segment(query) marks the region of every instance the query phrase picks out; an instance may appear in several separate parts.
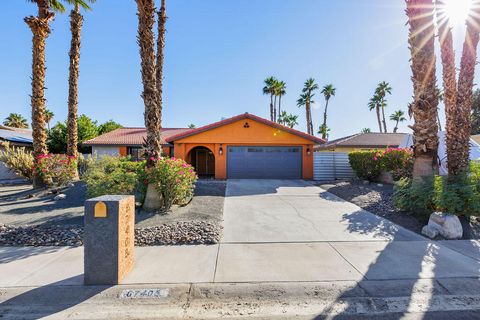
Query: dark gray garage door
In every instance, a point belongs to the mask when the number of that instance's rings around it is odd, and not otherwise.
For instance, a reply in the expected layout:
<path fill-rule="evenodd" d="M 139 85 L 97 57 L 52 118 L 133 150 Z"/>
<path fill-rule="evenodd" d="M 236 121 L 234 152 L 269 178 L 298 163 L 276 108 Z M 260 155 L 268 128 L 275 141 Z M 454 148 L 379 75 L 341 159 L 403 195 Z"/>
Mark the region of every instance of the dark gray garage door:
<path fill-rule="evenodd" d="M 228 178 L 239 179 L 300 179 L 302 175 L 301 169 L 302 165 L 302 156 L 301 147 L 281 147 L 259 146 L 252 147 L 250 146 L 229 146 L 227 157 L 227 174 Z"/>

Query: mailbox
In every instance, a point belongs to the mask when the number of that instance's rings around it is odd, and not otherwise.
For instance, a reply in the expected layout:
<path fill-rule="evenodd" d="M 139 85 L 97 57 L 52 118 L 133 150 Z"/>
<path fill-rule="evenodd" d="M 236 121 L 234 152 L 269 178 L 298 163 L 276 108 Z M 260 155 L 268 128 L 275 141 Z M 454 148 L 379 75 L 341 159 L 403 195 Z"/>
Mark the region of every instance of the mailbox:
<path fill-rule="evenodd" d="M 122 279 L 130 272 L 133 267 L 134 261 L 134 235 L 135 213 L 135 204 L 133 196 L 107 195 L 85 201 L 84 228 L 84 281 L 86 285 L 113 285 L 121 283 Z"/>

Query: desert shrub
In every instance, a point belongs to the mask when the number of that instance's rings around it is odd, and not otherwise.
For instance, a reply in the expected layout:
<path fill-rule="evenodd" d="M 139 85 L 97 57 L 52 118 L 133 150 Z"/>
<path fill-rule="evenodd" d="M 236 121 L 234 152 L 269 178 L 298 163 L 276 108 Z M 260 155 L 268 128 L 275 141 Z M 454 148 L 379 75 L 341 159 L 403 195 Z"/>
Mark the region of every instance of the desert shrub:
<path fill-rule="evenodd" d="M 394 203 L 397 208 L 414 213 L 429 214 L 435 211 L 439 211 L 459 215 L 463 215 L 468 216 L 472 215 L 476 216 L 480 215 L 480 176 L 477 170 L 478 168 L 473 165 L 471 172 L 453 177 L 447 176 L 436 176 L 432 178 L 414 182 L 410 179 L 403 179 L 396 183 L 394 197 Z"/>
<path fill-rule="evenodd" d="M 384 150 L 377 150 L 353 152 L 349 154 L 349 159 L 350 165 L 359 178 L 377 182 L 382 172 L 390 172 L 394 180 L 396 181 L 402 178 L 410 177 L 413 170 L 413 155 L 410 150 L 401 148 L 388 148 Z"/>
<path fill-rule="evenodd" d="M 435 206 L 433 201 L 434 195 L 434 178 L 426 179 L 421 182 L 414 182 L 409 178 L 403 178 L 395 183 L 395 190 L 393 199 L 395 207 L 400 210 L 420 215 L 427 215 L 435 211 Z"/>
<path fill-rule="evenodd" d="M 197 180 L 197 176 L 192 166 L 188 164 L 182 159 L 168 158 L 160 158 L 155 162 L 155 166 L 149 170 L 148 175 L 149 182 L 153 183 L 162 197 L 162 206 L 164 210 L 169 210 L 173 204 L 183 205 L 189 202 L 193 194 L 195 181 Z"/>
<path fill-rule="evenodd" d="M 357 152 L 351 152 L 349 155 L 349 163 L 353 170 L 359 178 L 371 181 L 377 181 L 380 176 L 382 170 L 377 155 L 377 151 L 361 151 Z"/>
<path fill-rule="evenodd" d="M 0 143 L 0 161 L 4 163 L 8 168 L 17 174 L 31 181 L 33 177 L 33 167 L 34 159 L 30 151 L 28 151 L 23 147 L 15 147 L 6 142 Z"/>
<path fill-rule="evenodd" d="M 77 171 L 77 162 L 75 157 L 68 156 L 64 154 L 43 154 L 38 156 L 37 157 L 33 169 L 36 175 L 42 179 L 48 187 L 59 186 L 63 186 L 71 182 L 75 178 Z"/>
<path fill-rule="evenodd" d="M 123 195 L 134 195 L 136 191 L 140 186 L 139 179 L 139 172 L 144 171 L 145 162 L 134 162 L 127 158 L 105 156 L 99 159 L 95 159 L 88 165 L 86 170 L 81 179 L 87 184 L 87 197 L 95 197 L 108 194 Z"/>

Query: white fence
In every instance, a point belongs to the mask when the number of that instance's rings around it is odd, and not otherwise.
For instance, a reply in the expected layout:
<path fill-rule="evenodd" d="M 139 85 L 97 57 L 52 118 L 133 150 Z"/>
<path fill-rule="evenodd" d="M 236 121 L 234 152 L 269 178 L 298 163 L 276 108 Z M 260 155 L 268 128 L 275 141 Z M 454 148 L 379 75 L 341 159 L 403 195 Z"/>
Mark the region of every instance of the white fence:
<path fill-rule="evenodd" d="M 353 178 L 356 176 L 350 166 L 348 157 L 348 153 L 332 152 L 314 152 L 314 180 L 323 181 L 330 181 L 340 179 L 344 179 Z"/>

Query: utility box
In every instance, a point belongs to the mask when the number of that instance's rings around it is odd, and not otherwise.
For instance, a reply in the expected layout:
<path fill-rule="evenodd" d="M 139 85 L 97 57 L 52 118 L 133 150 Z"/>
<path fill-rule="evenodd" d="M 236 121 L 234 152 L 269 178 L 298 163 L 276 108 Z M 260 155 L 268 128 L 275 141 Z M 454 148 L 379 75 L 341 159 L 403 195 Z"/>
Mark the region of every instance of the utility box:
<path fill-rule="evenodd" d="M 85 203 L 84 222 L 84 235 L 83 239 L 84 247 L 84 283 L 87 285 L 113 285 L 120 284 L 126 275 L 132 270 L 134 263 L 134 236 L 135 214 L 135 203 L 134 196 L 120 195 L 107 195 L 87 200 Z"/>

